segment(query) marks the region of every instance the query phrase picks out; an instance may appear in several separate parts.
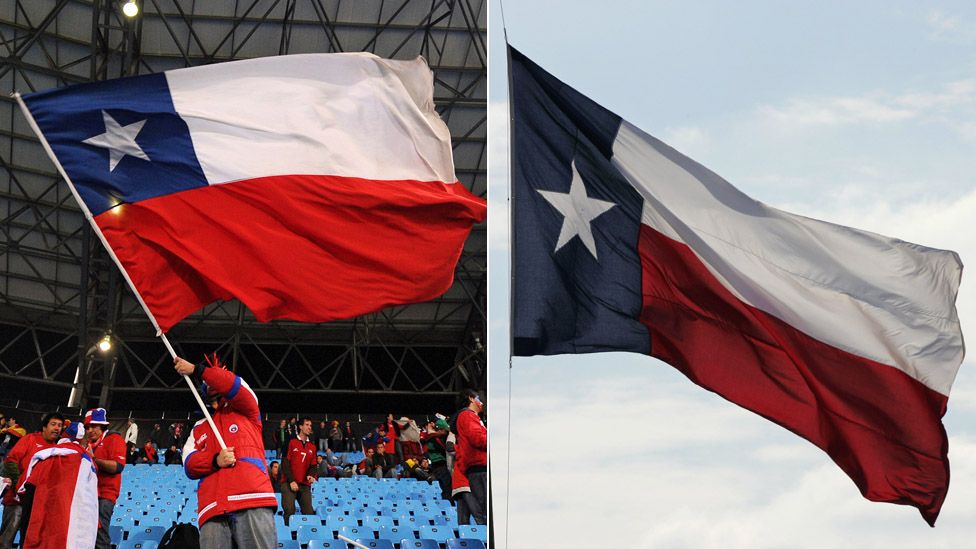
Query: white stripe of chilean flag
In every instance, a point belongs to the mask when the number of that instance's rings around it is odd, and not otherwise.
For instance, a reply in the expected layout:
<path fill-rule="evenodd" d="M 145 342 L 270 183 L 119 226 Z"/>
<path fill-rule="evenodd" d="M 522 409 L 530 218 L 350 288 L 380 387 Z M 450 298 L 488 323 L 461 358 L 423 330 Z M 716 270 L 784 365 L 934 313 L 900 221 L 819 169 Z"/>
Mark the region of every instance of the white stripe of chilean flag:
<path fill-rule="evenodd" d="M 870 500 L 916 505 L 933 525 L 949 488 L 948 443 L 941 419 L 965 349 L 954 304 L 963 267 L 957 254 L 779 211 L 749 198 L 717 175 L 579 94 L 511 48 L 513 70 L 515 235 L 514 352 L 523 355 L 620 350 L 646 352 L 678 368 L 694 382 L 797 433 L 826 451 Z"/>
<path fill-rule="evenodd" d="M 484 220 L 486 204 L 455 181 L 450 134 L 434 109 L 432 76 L 424 60 L 394 61 L 363 53 L 292 55 L 210 65 L 41 92 L 22 98 L 59 164 L 163 331 L 212 300 L 238 298 L 262 321 L 279 318 L 321 322 L 358 315 L 389 305 L 424 301 L 442 294 L 452 284 L 454 268 L 472 224 Z"/>

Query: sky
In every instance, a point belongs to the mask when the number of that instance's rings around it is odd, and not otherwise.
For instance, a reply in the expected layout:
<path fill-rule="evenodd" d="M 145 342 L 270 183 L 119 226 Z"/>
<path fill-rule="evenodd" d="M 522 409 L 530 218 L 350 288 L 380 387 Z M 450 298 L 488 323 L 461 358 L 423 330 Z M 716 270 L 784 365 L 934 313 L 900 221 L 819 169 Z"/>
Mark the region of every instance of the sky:
<path fill-rule="evenodd" d="M 508 41 L 552 74 L 635 125 L 710 168 L 754 198 L 781 209 L 960 253 L 963 264 L 976 265 L 976 9 L 974 2 L 863 1 L 859 2 L 709 2 L 521 0 L 504 4 Z M 929 528 L 914 508 L 863 500 L 853 483 L 819 449 L 795 435 L 692 384 L 670 366 L 649 357 L 624 354 L 515 358 L 509 369 L 507 83 L 502 20 L 496 0 L 490 12 L 489 319 L 491 465 L 495 548 L 681 547 L 957 547 L 971 545 L 976 530 L 976 356 L 965 358 L 951 392 L 945 421 L 952 475 L 949 493 L 935 529 Z M 957 305 L 966 341 L 976 341 L 976 285 L 965 268 Z"/>

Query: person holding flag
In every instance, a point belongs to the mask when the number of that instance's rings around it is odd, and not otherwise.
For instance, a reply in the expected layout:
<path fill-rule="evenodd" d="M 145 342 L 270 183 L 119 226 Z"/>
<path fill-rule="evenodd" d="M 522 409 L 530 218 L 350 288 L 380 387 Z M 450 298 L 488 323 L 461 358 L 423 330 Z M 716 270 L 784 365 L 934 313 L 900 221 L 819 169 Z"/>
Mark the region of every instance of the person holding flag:
<path fill-rule="evenodd" d="M 85 430 L 80 423 L 72 423 L 57 444 L 37 451 L 31 459 L 18 495 L 23 507 L 21 531 L 22 547 L 34 549 L 87 549 L 96 545 L 99 519 L 98 479 L 91 455 L 82 444 L 86 436 Z"/>
<path fill-rule="evenodd" d="M 215 354 L 206 358 L 205 364 L 195 365 L 179 357 L 174 359 L 174 367 L 179 374 L 202 380 L 201 394 L 212 409 L 212 420 L 217 429 L 217 434 L 205 418 L 194 424 L 183 450 L 184 470 L 189 478 L 200 480 L 198 491 L 198 515 L 201 549 L 227 548 L 234 545 L 258 549 L 273 549 L 276 545 L 274 514 L 277 504 L 265 463 L 261 416 L 256 395 L 240 377 L 227 370 Z M 218 435 L 228 445 L 223 449 L 218 442 Z"/>

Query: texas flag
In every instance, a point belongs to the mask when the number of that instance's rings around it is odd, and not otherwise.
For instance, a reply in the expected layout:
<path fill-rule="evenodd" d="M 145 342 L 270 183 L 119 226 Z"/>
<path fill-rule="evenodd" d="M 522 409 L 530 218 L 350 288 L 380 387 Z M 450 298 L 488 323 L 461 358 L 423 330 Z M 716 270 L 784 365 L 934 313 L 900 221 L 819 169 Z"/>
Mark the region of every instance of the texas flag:
<path fill-rule="evenodd" d="M 948 442 L 941 420 L 964 350 L 955 302 L 962 266 L 957 254 L 784 212 L 751 199 L 712 172 L 566 86 L 514 49 L 510 49 L 513 114 L 513 354 L 521 356 L 620 351 L 650 354 L 674 366 L 695 383 L 790 430 L 821 448 L 847 473 L 868 500 L 915 505 L 930 524 L 934 524 L 949 487 Z"/>
<path fill-rule="evenodd" d="M 321 322 L 363 314 L 389 305 L 425 301 L 440 295 L 451 286 L 455 266 L 472 225 L 485 218 L 486 204 L 455 180 L 450 133 L 434 109 L 432 74 L 422 57 L 409 61 L 387 60 L 365 53 L 280 56 L 217 64 L 51 90 L 22 96 L 25 112 L 109 250 L 113 253 L 162 332 L 213 300 L 238 298 L 262 321 L 279 318 Z"/>

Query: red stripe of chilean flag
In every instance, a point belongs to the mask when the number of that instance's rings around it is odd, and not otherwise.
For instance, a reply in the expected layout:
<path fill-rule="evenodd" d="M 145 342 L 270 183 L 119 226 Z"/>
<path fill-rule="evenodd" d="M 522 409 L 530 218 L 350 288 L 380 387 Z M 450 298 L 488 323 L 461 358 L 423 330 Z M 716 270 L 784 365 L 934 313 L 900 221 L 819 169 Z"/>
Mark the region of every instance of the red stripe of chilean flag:
<path fill-rule="evenodd" d="M 282 56 L 219 64 L 52 90 L 24 96 L 24 104 L 64 174 L 163 332 L 214 299 L 238 298 L 262 321 L 283 317 L 303 321 L 327 321 L 367 313 L 389 305 L 425 301 L 441 295 L 452 285 L 454 269 L 471 226 L 485 218 L 486 204 L 455 181 L 449 131 L 434 110 L 432 76 L 424 60 L 393 61 L 366 54 Z"/>
<path fill-rule="evenodd" d="M 948 442 L 941 420 L 964 350 L 955 304 L 962 268 L 957 254 L 783 212 L 747 197 L 715 174 L 569 88 L 513 49 L 511 55 L 514 113 L 513 155 L 514 233 L 514 354 L 527 355 L 625 350 L 650 354 L 676 367 L 697 384 L 787 428 L 823 449 L 852 479 L 866 499 L 914 505 L 933 525 L 949 488 Z"/>

